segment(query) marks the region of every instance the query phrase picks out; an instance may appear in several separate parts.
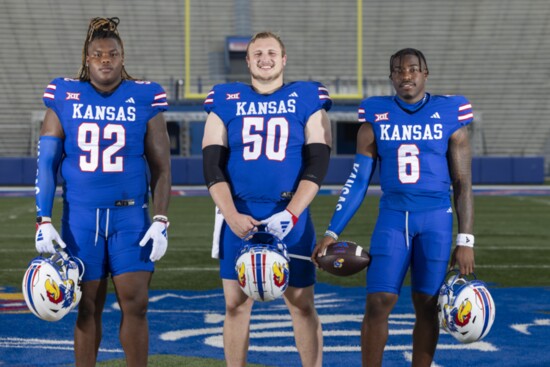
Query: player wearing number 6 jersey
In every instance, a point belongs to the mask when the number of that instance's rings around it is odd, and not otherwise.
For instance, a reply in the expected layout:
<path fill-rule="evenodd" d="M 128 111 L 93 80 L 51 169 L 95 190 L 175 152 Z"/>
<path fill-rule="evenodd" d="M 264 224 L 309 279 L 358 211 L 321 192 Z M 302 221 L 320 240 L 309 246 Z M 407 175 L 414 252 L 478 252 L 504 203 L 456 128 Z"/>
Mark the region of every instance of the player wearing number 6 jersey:
<path fill-rule="evenodd" d="M 165 121 L 162 112 L 167 109 L 166 92 L 156 83 L 135 80 L 128 75 L 124 67 L 124 48 L 117 29 L 119 18 L 93 18 L 90 23 L 82 55 L 82 63 L 78 79 L 55 78 L 46 88 L 43 99 L 47 109 L 40 135 L 36 185 L 37 223 L 36 247 L 39 252 L 55 252 L 53 240 L 83 261 L 85 267 L 79 311 L 75 331 L 75 362 L 77 366 L 95 366 L 102 333 L 101 316 L 107 294 L 108 276 L 112 278 L 122 314 L 119 336 L 128 364 L 134 366 L 146 366 L 148 357 L 148 327 L 146 315 L 148 303 L 148 290 L 155 262 L 163 256 L 167 247 L 167 214 L 171 185 L 169 142 Z M 61 237 L 51 223 L 57 172 L 60 165 L 63 179 L 63 208 Z M 153 199 L 153 224 L 149 218 L 148 201 L 149 185 Z M 147 167 L 151 172 L 148 180 Z"/>
<path fill-rule="evenodd" d="M 445 277 L 452 244 L 453 217 L 449 190 L 452 184 L 458 224 L 457 246 L 450 261 L 452 266 L 457 263 L 462 274 L 472 273 L 474 265 L 473 240 L 473 205 L 471 183 L 471 155 L 467 125 L 473 121 L 472 107 L 464 96 L 442 96 L 425 93 L 425 83 L 428 77 L 428 68 L 423 53 L 414 49 L 403 49 L 390 58 L 390 78 L 396 91 L 396 96 L 367 98 L 359 106 L 359 120 L 362 124 L 357 135 L 357 152 L 353 170 L 344 187 L 324 238 L 314 251 L 314 258 L 339 236 L 364 199 L 375 164 L 379 164 L 382 193 L 378 219 L 371 238 L 370 252 L 372 259 L 367 275 L 367 294 L 366 311 L 362 327 L 362 358 L 364 366 L 381 366 L 383 353 L 388 336 L 388 317 L 398 298 L 406 274 L 410 266 L 412 289 L 412 298 L 416 314 L 413 336 L 412 366 L 429 366 L 432 362 L 439 334 L 439 328 L 436 308 L 438 292 Z"/>
<path fill-rule="evenodd" d="M 331 140 L 330 123 L 326 112 L 331 108 L 331 100 L 325 87 L 317 82 L 305 82 L 283 83 L 283 70 L 287 59 L 284 46 L 279 37 L 270 32 L 262 32 L 254 36 L 248 45 L 246 58 L 251 76 L 252 84 L 232 83 L 215 86 L 205 100 L 204 107 L 209 114 L 206 122 L 203 143 L 204 176 L 210 193 L 219 211 L 215 236 L 215 255 L 219 255 L 226 306 L 226 315 L 224 325 L 224 350 L 228 366 L 245 366 L 249 341 L 249 326 L 253 300 L 248 298 L 239 286 L 235 269 L 235 262 L 243 237 L 265 224 L 266 230 L 284 239 L 290 254 L 309 257 L 315 244 L 315 234 L 308 207 L 318 191 L 328 168 Z M 313 286 L 315 282 L 315 268 L 311 262 L 290 258 L 289 286 L 283 296 L 292 317 L 296 343 L 303 366 L 322 366 L 322 333 L 313 298 Z"/>

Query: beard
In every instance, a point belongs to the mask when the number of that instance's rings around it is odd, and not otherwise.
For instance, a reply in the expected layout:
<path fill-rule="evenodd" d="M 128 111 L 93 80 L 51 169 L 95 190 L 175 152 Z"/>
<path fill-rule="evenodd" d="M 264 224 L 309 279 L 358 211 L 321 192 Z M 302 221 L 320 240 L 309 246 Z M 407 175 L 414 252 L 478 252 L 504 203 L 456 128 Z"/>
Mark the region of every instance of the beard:
<path fill-rule="evenodd" d="M 281 76 L 283 72 L 283 68 L 281 68 L 278 72 L 270 75 L 264 75 L 260 73 L 255 72 L 251 70 L 250 69 L 251 78 L 255 80 L 261 82 L 269 82 L 275 80 L 276 80 Z"/>

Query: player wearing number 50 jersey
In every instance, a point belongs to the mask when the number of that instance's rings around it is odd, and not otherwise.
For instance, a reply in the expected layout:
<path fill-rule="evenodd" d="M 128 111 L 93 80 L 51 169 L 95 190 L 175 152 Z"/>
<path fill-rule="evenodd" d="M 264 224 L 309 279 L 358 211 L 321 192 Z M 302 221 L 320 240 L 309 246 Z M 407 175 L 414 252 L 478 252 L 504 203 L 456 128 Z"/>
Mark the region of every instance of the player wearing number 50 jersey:
<path fill-rule="evenodd" d="M 367 275 L 367 293 L 366 312 L 362 327 L 362 352 L 363 366 L 381 366 L 383 353 L 388 336 L 388 317 L 396 302 L 409 266 L 411 273 L 412 298 L 416 314 L 416 320 L 413 333 L 413 366 L 429 366 L 433 359 L 439 333 L 436 305 L 439 289 L 445 277 L 452 244 L 453 217 L 449 190 L 452 184 L 459 232 L 450 265 L 457 263 L 462 274 L 472 273 L 474 265 L 473 242 L 473 207 L 471 183 L 471 155 L 467 125 L 474 119 L 471 104 L 465 97 L 431 95 L 425 91 L 425 83 L 428 77 L 428 68 L 423 53 L 414 49 L 403 49 L 390 58 L 390 78 L 396 91 L 396 96 L 366 98 L 360 105 L 358 114 L 361 125 L 357 138 L 357 153 L 352 173 L 345 185 L 324 238 L 314 251 L 314 256 L 322 253 L 325 247 L 336 240 L 363 201 L 375 165 L 379 163 L 382 194 L 377 222 L 371 238 L 370 252 L 372 259 Z"/>
<path fill-rule="evenodd" d="M 90 23 L 83 49 L 82 63 L 78 79 L 57 78 L 46 87 L 43 97 L 47 109 L 40 135 L 36 184 L 37 224 L 36 247 L 39 252 L 55 252 L 54 241 L 82 260 L 85 268 L 82 287 L 82 297 L 75 329 L 75 365 L 95 365 L 102 332 L 101 316 L 107 294 L 108 276 L 112 277 L 122 314 L 119 336 L 129 365 L 146 365 L 148 354 L 148 328 L 146 315 L 149 286 L 154 268 L 153 262 L 160 259 L 167 250 L 167 214 L 171 185 L 169 141 L 163 113 L 167 108 L 166 93 L 157 83 L 133 80 L 124 68 L 124 48 L 117 29 L 119 18 L 93 18 Z M 51 222 L 58 167 L 63 178 L 63 208 L 61 237 L 57 232 Z M 148 199 L 150 186 L 153 200 L 153 224 L 149 218 Z"/>
<path fill-rule="evenodd" d="M 326 111 L 332 106 L 326 87 L 316 82 L 283 83 L 283 70 L 287 60 L 283 43 L 278 36 L 270 32 L 262 32 L 254 36 L 248 45 L 246 57 L 251 76 L 252 84 L 232 83 L 215 86 L 205 100 L 204 107 L 209 114 L 206 122 L 203 143 L 204 176 L 210 193 L 219 211 L 214 239 L 214 256 L 220 258 L 220 273 L 223 283 L 226 306 L 226 315 L 224 323 L 224 350 L 228 367 L 246 365 L 249 326 L 253 300 L 248 298 L 238 285 L 235 263 L 243 238 L 261 225 L 284 241 L 290 254 L 310 257 L 315 243 L 315 233 L 308 207 L 318 191 L 328 168 L 331 141 L 330 124 Z M 291 257 L 289 268 L 289 286 L 283 295 L 292 317 L 297 348 L 304 366 L 322 366 L 322 337 L 321 326 L 314 306 L 313 288 L 315 281 L 315 268 L 310 261 Z"/>

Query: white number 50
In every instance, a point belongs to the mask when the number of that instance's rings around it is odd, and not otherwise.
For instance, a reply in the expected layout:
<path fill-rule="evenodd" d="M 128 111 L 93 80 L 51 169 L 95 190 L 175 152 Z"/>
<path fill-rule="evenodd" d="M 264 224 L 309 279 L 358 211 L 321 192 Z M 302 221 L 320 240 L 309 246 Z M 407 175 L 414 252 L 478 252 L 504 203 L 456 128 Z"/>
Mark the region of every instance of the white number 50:
<path fill-rule="evenodd" d="M 245 117 L 243 120 L 243 127 L 242 134 L 243 144 L 252 144 L 244 147 L 243 156 L 243 160 L 255 160 L 259 158 L 265 144 L 265 154 L 269 160 L 281 161 L 285 159 L 289 131 L 288 122 L 285 118 L 279 117 L 274 117 L 267 120 L 267 132 L 265 142 L 263 137 L 259 132 L 264 130 L 264 117 Z"/>

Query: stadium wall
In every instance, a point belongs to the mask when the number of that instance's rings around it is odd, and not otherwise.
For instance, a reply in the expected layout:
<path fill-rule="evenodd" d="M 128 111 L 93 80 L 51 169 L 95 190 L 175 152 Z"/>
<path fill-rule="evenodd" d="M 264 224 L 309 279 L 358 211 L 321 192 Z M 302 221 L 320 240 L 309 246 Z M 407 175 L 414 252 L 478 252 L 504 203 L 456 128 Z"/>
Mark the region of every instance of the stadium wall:
<path fill-rule="evenodd" d="M 474 157 L 472 165 L 473 184 L 544 184 L 544 157 Z M 36 171 L 36 159 L 31 157 L 5 157 L 0 159 L 0 186 L 34 186 Z M 172 157 L 172 176 L 174 185 L 203 185 L 202 159 L 199 155 L 194 157 Z M 353 163 L 353 156 L 335 156 L 331 158 L 328 174 L 323 184 L 330 185 L 342 185 L 348 177 Z M 378 168 L 372 179 L 372 184 L 379 184 Z"/>

